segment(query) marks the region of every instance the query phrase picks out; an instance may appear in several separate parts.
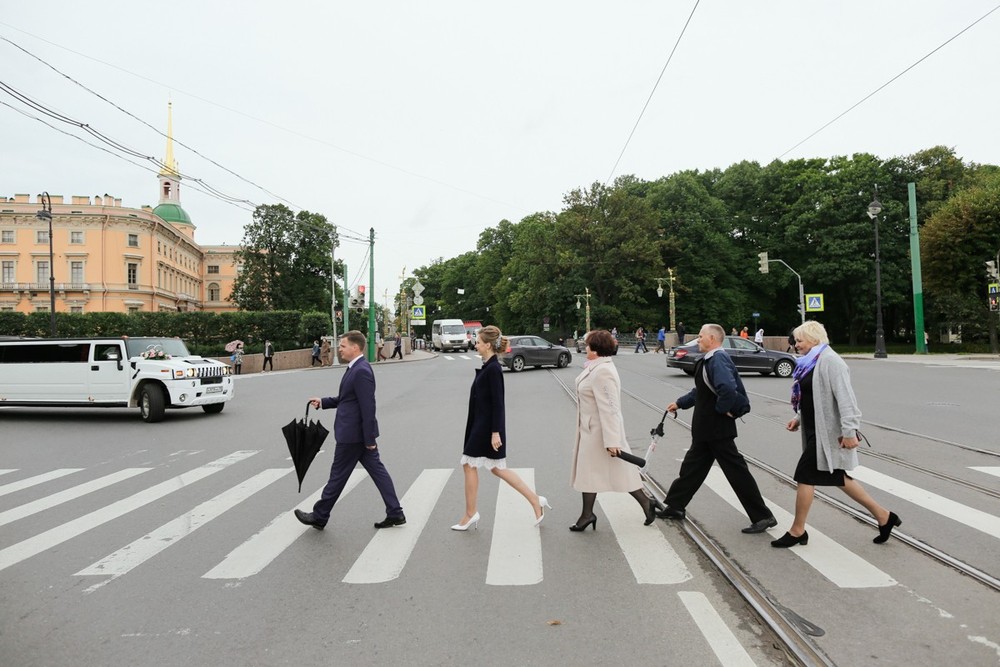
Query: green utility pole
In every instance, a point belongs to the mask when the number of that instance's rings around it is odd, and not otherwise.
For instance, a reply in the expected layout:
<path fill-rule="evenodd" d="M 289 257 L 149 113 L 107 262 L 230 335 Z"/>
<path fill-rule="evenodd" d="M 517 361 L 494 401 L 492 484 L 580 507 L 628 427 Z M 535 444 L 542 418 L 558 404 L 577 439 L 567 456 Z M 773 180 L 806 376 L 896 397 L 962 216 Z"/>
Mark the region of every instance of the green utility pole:
<path fill-rule="evenodd" d="M 350 331 L 349 319 L 350 305 L 350 295 L 348 277 L 349 274 L 346 262 L 343 264 L 344 268 L 344 287 L 345 301 L 343 309 L 342 309 L 344 321 L 344 332 Z"/>
<path fill-rule="evenodd" d="M 917 226 L 917 211 L 915 189 L 915 184 L 911 182 L 908 186 L 908 198 L 910 217 L 910 249 L 912 273 L 912 280 L 916 351 L 919 354 L 927 354 L 927 346 L 925 341 L 924 320 L 919 234 Z"/>
<path fill-rule="evenodd" d="M 368 301 L 368 351 L 367 358 L 369 362 L 375 361 L 375 334 L 376 330 L 375 313 L 375 299 L 373 298 L 375 293 L 374 278 L 374 228 L 370 228 L 370 236 L 369 241 L 370 245 L 369 256 L 370 275 L 369 279 L 368 294 L 372 296 Z"/>

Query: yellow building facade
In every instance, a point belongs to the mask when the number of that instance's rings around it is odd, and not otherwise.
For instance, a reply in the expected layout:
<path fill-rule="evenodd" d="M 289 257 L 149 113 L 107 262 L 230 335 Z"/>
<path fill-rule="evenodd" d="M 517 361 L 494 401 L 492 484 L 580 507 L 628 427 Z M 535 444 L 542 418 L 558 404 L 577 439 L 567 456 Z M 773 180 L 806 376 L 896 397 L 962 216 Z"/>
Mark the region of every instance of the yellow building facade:
<path fill-rule="evenodd" d="M 102 196 L 73 196 L 67 202 L 61 195 L 51 195 L 52 256 L 50 261 L 49 222 L 36 216 L 43 207 L 42 197 L 23 194 L 0 198 L 0 309 L 29 313 L 50 310 L 50 274 L 55 282 L 55 307 L 57 312 L 220 311 L 237 310 L 228 298 L 239 270 L 235 258 L 238 246 L 199 246 L 195 241 L 195 227 L 180 204 L 180 176 L 174 163 L 171 134 L 168 130 L 166 165 L 159 175 L 159 205 L 137 209 L 122 207 L 122 200 L 106 194 Z"/>

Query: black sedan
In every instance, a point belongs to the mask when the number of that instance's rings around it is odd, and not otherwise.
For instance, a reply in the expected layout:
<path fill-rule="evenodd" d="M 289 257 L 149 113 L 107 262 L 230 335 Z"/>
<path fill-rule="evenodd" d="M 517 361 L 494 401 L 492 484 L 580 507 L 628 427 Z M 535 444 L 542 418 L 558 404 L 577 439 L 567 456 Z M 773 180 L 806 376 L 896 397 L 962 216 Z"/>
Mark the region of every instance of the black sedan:
<path fill-rule="evenodd" d="M 515 372 L 523 371 L 528 365 L 536 368 L 546 365 L 553 365 L 562 368 L 568 366 L 571 360 L 571 354 L 569 349 L 563 346 L 553 344 L 537 336 L 522 335 L 508 337 L 509 346 L 501 360 L 505 366 Z"/>
<path fill-rule="evenodd" d="M 788 353 L 766 349 L 753 341 L 736 336 L 726 336 L 723 341 L 723 347 L 733 360 L 738 372 L 758 372 L 766 377 L 772 373 L 780 377 L 786 378 L 791 376 L 796 366 L 796 357 Z M 699 351 L 697 340 L 669 349 L 666 356 L 666 365 L 671 368 L 679 368 L 689 375 L 693 375 L 695 363 L 704 355 Z"/>

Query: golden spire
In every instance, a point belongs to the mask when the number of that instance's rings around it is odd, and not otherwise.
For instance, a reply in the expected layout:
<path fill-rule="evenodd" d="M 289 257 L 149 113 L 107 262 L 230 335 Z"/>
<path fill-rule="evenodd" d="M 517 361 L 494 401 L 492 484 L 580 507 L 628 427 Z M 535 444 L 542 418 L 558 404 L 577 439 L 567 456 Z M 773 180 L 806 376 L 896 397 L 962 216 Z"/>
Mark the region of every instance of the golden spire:
<path fill-rule="evenodd" d="M 173 152 L 172 127 L 172 102 L 168 102 L 168 123 L 167 134 L 166 155 L 164 161 L 164 167 L 159 171 L 160 175 L 165 176 L 180 177 L 174 157 Z"/>

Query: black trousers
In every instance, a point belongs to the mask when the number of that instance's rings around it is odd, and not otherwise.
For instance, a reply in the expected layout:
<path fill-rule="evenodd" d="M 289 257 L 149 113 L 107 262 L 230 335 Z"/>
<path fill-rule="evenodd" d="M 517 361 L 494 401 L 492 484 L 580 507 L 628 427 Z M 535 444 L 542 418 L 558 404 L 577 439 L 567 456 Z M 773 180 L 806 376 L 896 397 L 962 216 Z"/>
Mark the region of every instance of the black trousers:
<path fill-rule="evenodd" d="M 270 365 L 270 367 L 273 372 L 273 357 L 265 357 L 263 362 L 263 366 L 262 371 L 267 369 Z"/>
<path fill-rule="evenodd" d="M 750 472 L 743 456 L 736 447 L 734 438 L 706 441 L 693 441 L 682 462 L 679 475 L 670 486 L 666 496 L 666 504 L 672 508 L 683 509 L 687 506 L 706 478 L 713 463 L 717 461 L 751 521 L 755 522 L 772 516 L 771 511 L 766 507 L 756 482 Z"/>

